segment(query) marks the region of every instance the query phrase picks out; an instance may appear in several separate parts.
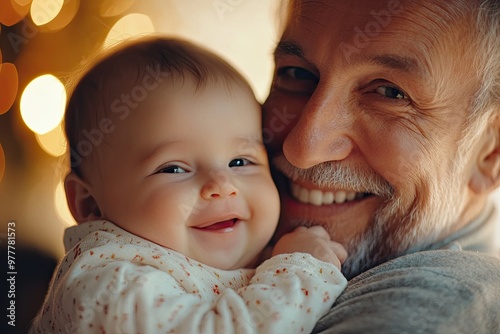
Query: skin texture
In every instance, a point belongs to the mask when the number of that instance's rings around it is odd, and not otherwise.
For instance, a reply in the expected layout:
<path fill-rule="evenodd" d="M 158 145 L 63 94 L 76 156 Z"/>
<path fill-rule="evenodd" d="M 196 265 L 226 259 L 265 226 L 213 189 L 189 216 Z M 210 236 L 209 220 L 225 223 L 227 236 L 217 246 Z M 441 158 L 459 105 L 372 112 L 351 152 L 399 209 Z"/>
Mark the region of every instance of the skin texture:
<path fill-rule="evenodd" d="M 472 68 L 463 64 L 472 64 L 472 24 L 441 1 L 427 1 L 424 6 L 411 1 L 325 1 L 298 1 L 275 51 L 276 70 L 269 97 L 264 104 L 264 139 L 276 170 L 275 174 L 282 201 L 281 223 L 276 234 L 277 238 L 299 225 L 322 225 L 332 238 L 345 246 L 349 256 L 342 270 L 350 278 L 380 263 L 407 252 L 421 249 L 464 226 L 482 210 L 488 193 L 498 185 L 498 172 L 489 167 L 498 161 L 498 122 L 491 122 L 478 130 L 479 136 L 463 145 L 469 148 L 463 154 L 459 149 L 468 114 L 479 81 Z M 329 204 L 317 203 L 317 191 L 358 195 L 352 200 Z M 314 200 L 299 201 L 297 197 L 306 197 L 315 190 Z"/>
<path fill-rule="evenodd" d="M 128 231 L 158 244 L 175 250 L 195 260 L 222 269 L 240 268 L 249 265 L 269 241 L 277 224 L 279 212 L 279 197 L 269 171 L 267 156 L 261 137 L 259 105 L 246 87 L 235 85 L 230 89 L 223 83 L 211 85 L 197 90 L 193 81 L 187 77 L 183 83 L 174 85 L 164 84 L 152 91 L 136 110 L 120 122 L 100 147 L 86 182 L 70 173 L 66 181 L 66 188 L 73 213 L 79 223 L 98 218 L 106 218 Z"/>

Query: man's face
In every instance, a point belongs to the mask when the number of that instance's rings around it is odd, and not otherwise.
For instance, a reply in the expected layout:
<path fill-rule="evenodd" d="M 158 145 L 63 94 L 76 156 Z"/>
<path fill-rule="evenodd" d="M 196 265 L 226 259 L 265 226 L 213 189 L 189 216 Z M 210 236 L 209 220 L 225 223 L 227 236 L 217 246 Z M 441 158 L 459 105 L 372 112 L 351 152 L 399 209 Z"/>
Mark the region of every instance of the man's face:
<path fill-rule="evenodd" d="M 264 105 L 264 139 L 268 144 L 270 157 L 278 172 L 276 178 L 281 193 L 282 207 L 281 223 L 276 235 L 278 237 L 299 225 L 324 225 L 334 239 L 347 247 L 350 256 L 344 267 L 346 274 L 351 276 L 389 258 L 413 248 L 422 247 L 465 223 L 461 220 L 468 189 L 469 171 L 457 156 L 459 142 L 475 87 L 467 38 L 468 22 L 451 12 L 438 1 L 421 6 L 405 1 L 303 1 L 289 21 L 275 53 L 276 70 L 270 94 Z M 444 21 L 445 12 L 451 17 L 450 22 Z"/>

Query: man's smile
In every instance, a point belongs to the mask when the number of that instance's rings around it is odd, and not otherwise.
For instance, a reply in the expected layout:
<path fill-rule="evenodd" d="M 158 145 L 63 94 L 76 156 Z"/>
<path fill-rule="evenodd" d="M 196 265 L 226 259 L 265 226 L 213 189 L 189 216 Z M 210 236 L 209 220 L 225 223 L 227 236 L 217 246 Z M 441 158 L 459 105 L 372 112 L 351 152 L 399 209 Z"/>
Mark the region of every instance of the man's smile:
<path fill-rule="evenodd" d="M 333 190 L 311 189 L 289 180 L 289 185 L 292 196 L 294 198 L 300 202 L 306 204 L 311 204 L 316 206 L 336 204 L 340 204 L 357 200 L 370 196 L 369 193 L 350 191 L 351 190 Z"/>

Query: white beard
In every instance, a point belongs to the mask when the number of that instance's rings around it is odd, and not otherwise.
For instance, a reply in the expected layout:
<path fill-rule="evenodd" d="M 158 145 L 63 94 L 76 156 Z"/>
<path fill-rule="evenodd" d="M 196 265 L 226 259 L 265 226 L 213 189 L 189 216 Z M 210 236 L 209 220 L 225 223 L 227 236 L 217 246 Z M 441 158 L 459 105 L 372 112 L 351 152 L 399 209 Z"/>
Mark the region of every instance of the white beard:
<path fill-rule="evenodd" d="M 416 196 L 411 203 L 404 203 L 401 196 L 396 195 L 376 212 L 366 231 L 353 240 L 350 240 L 346 246 L 349 256 L 343 268 L 346 276 L 353 277 L 370 268 L 399 256 L 427 249 L 434 243 L 448 233 L 462 213 L 465 200 L 464 191 L 460 188 L 462 184 L 461 180 L 463 165 L 455 164 L 447 174 L 434 182 L 419 185 L 420 196 Z M 433 175 L 431 171 L 424 175 Z"/>
<path fill-rule="evenodd" d="M 462 174 L 462 167 L 457 164 L 443 177 L 435 182 L 421 183 L 418 188 L 420 196 L 410 199 L 405 199 L 401 196 L 383 179 L 377 174 L 372 171 L 362 170 L 358 167 L 351 168 L 335 163 L 324 163 L 305 170 L 298 169 L 289 164 L 284 157 L 278 157 L 273 161 L 278 169 L 293 180 L 299 179 L 311 181 L 321 187 L 340 188 L 372 193 L 384 199 L 384 205 L 376 211 L 373 217 L 367 226 L 366 230 L 344 242 L 344 246 L 348 253 L 348 258 L 342 266 L 342 272 L 349 279 L 375 266 L 398 256 L 425 249 L 438 240 L 441 235 L 451 228 L 462 210 L 464 198 L 460 190 L 461 183 L 459 178 Z M 299 222 L 290 222 L 292 226 L 303 225 L 307 226 L 316 225 L 323 225 L 329 232 L 331 236 L 335 235 L 335 226 L 316 221 L 303 221 Z M 425 180 L 425 175 L 435 175 L 436 171 L 429 171 L 423 175 L 419 175 L 421 180 Z"/>

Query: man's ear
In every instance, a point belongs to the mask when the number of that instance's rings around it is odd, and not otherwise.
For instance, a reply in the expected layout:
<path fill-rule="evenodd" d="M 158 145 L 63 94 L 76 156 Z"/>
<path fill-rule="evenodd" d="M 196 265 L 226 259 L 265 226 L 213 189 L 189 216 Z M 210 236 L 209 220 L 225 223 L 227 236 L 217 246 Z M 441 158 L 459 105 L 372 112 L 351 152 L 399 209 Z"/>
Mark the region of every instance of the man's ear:
<path fill-rule="evenodd" d="M 470 183 L 470 187 L 475 193 L 482 194 L 486 194 L 496 189 L 500 184 L 500 116 L 495 116 L 488 126 L 479 143 L 479 153 L 476 157 L 476 161 Z"/>
<path fill-rule="evenodd" d="M 81 223 L 99 218 L 102 218 L 101 211 L 92 193 L 92 188 L 84 181 L 74 173 L 72 172 L 65 177 L 65 189 L 68 205 L 71 213 L 77 222 L 77 223 Z"/>

